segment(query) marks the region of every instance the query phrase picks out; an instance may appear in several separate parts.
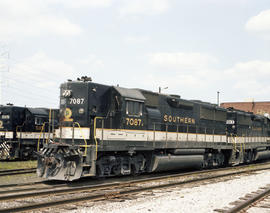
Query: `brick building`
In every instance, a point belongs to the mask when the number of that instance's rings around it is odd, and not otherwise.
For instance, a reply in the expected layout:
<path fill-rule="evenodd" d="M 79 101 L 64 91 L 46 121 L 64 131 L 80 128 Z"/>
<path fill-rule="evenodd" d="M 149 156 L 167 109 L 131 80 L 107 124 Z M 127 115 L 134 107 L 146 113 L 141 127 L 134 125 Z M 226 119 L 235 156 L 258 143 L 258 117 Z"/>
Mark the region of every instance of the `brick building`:
<path fill-rule="evenodd" d="M 226 108 L 233 107 L 233 108 L 249 112 L 253 112 L 254 114 L 267 115 L 267 113 L 269 117 L 270 113 L 270 101 L 268 102 L 233 102 L 221 103 L 221 105 L 219 106 Z"/>

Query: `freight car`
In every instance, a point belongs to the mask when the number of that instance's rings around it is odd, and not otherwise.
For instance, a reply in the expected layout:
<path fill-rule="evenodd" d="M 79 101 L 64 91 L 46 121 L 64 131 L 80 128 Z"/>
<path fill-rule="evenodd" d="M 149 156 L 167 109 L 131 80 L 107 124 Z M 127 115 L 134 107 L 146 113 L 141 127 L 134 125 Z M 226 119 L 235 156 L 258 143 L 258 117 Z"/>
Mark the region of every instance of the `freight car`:
<path fill-rule="evenodd" d="M 269 120 L 255 115 L 234 110 L 227 110 L 216 105 L 199 101 L 182 100 L 179 95 L 172 95 L 162 94 L 140 89 L 130 89 L 93 83 L 90 78 L 83 77 L 74 81 L 68 81 L 60 86 L 60 128 L 55 131 L 57 139 L 50 143 L 46 144 L 38 154 L 38 165 L 37 172 L 38 176 L 49 179 L 66 180 L 70 181 L 87 176 L 95 176 L 102 177 L 135 174 L 147 172 L 155 172 L 188 168 L 207 168 L 247 163 L 270 157 Z"/>
<path fill-rule="evenodd" d="M 34 152 L 42 146 L 48 139 L 53 137 L 52 134 L 54 128 L 57 124 L 58 118 L 57 118 L 59 110 L 52 110 L 45 108 L 36 108 L 22 107 L 10 105 L 2 105 L 0 108 L 0 160 L 18 159 L 25 160 L 34 158 Z"/>

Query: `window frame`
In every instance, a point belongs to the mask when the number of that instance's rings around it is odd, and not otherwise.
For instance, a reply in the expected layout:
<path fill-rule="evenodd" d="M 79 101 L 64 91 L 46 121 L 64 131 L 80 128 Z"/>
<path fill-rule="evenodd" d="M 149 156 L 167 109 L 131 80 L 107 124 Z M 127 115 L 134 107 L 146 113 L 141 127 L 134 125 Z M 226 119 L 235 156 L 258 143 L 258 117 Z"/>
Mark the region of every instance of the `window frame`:
<path fill-rule="evenodd" d="M 43 117 L 35 116 L 35 120 L 34 118 L 35 124 L 37 126 L 42 126 L 44 122 L 44 118 Z M 40 122 L 37 122 L 38 121 Z"/>
<path fill-rule="evenodd" d="M 143 114 L 143 105 L 144 101 L 131 99 L 125 99 L 126 105 L 126 110 L 125 108 L 126 114 L 126 115 L 132 117 L 130 116 L 135 117 L 141 117 Z M 139 104 L 138 105 L 138 113 L 135 114 L 135 103 Z M 132 113 L 130 112 L 131 106 L 132 108 Z M 129 104 L 132 104 L 132 106 L 131 105 Z"/>

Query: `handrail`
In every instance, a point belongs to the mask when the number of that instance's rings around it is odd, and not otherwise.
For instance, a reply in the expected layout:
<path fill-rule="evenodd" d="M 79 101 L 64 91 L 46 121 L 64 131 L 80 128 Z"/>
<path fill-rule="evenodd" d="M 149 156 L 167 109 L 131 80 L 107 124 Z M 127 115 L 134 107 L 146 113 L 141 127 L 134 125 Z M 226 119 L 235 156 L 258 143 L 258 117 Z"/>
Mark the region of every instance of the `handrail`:
<path fill-rule="evenodd" d="M 234 137 L 231 133 L 231 137 L 233 142 L 234 147 L 233 147 L 236 152 L 237 150 L 237 140 L 236 142 L 237 137 L 236 136 Z"/>
<path fill-rule="evenodd" d="M 50 123 L 48 122 L 44 122 L 43 125 L 49 124 L 48 125 L 48 129 L 46 141 L 46 144 L 48 144 L 48 142 L 51 137 L 49 136 L 51 136 L 50 132 L 49 128 L 50 130 Z M 44 134 L 45 132 L 43 134 L 43 140 L 45 140 L 46 134 Z M 43 127 L 45 131 L 45 129 L 44 127 L 46 126 Z"/>
<path fill-rule="evenodd" d="M 85 138 L 81 129 L 81 127 L 79 123 L 78 122 L 74 122 L 73 124 L 77 124 L 77 125 L 79 128 L 82 136 L 85 143 L 85 151 L 84 156 L 88 155 L 87 154 L 87 142 Z M 74 129 L 74 126 L 73 127 Z"/>
<path fill-rule="evenodd" d="M 94 131 L 93 131 L 95 143 L 96 145 L 96 160 L 97 158 L 98 146 L 97 148 L 98 144 L 96 134 L 96 120 L 99 119 L 105 119 L 102 117 L 95 117 L 94 120 Z"/>
<path fill-rule="evenodd" d="M 51 139 L 51 133 L 50 135 L 51 131 L 49 130 L 51 130 L 50 126 L 51 128 L 51 116 L 52 110 L 50 107 L 49 112 L 49 116 L 48 129 L 48 136 L 46 140 L 46 144 L 47 144 L 49 139 Z"/>
<path fill-rule="evenodd" d="M 245 141 L 246 137 L 247 136 L 243 135 L 244 136 L 244 140 L 242 140 L 242 151 L 244 154 L 245 151 L 245 147 L 246 149 L 245 145 Z"/>
<path fill-rule="evenodd" d="M 16 133 L 15 137 L 17 137 L 18 128 L 20 128 L 20 134 L 21 132 L 22 129 L 21 129 L 25 124 L 25 120 L 21 126 L 17 125 L 19 126 L 16 126 Z M 21 139 L 20 137 L 19 139 Z M 20 136 L 21 136 L 22 135 L 20 135 Z"/>
<path fill-rule="evenodd" d="M 38 152 L 39 150 L 40 139 L 42 134 L 42 133 L 45 128 L 44 129 L 45 125 L 45 121 L 42 126 L 41 130 L 38 141 L 37 150 Z M 44 133 L 43 132 L 43 134 L 44 134 Z M 44 141 L 43 140 L 43 142 L 44 142 Z"/>

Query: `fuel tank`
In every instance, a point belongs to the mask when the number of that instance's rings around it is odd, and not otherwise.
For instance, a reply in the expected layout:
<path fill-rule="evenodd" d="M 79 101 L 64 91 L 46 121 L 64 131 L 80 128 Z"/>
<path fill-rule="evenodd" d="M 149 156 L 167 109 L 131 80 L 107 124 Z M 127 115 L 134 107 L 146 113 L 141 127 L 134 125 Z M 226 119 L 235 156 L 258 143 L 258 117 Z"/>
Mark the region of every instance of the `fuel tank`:
<path fill-rule="evenodd" d="M 157 172 L 173 170 L 188 169 L 186 168 L 198 169 L 203 167 L 204 157 L 203 155 L 182 155 L 184 156 L 178 155 L 171 155 L 163 156 L 155 155 L 153 158 L 151 169 L 150 168 L 151 172 Z"/>

